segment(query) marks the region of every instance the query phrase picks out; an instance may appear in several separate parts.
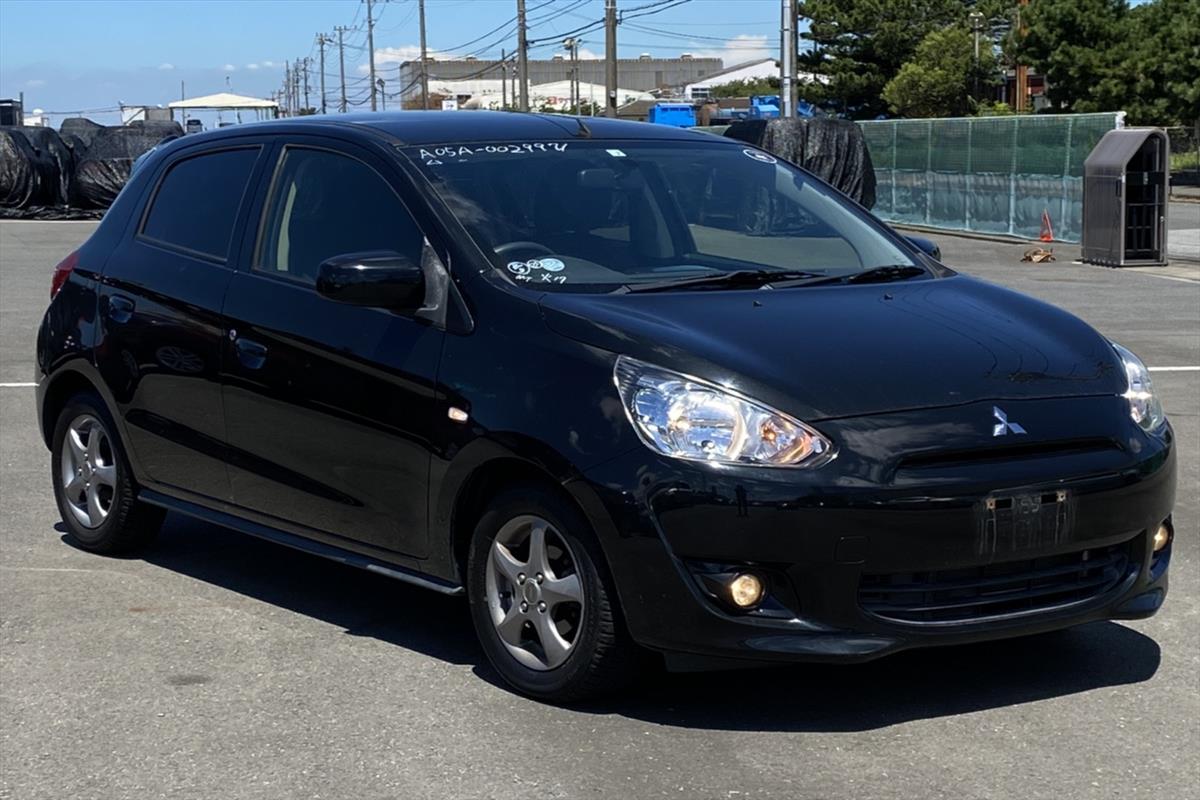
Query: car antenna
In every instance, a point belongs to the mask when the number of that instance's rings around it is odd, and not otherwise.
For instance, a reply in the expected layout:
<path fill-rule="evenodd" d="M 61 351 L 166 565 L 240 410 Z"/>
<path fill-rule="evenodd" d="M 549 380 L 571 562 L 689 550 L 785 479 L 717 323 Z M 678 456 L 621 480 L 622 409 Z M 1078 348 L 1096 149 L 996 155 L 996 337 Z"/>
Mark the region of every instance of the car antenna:
<path fill-rule="evenodd" d="M 580 138 L 591 138 L 592 134 L 590 129 L 580 117 L 574 117 L 579 127 L 576 135 Z"/>

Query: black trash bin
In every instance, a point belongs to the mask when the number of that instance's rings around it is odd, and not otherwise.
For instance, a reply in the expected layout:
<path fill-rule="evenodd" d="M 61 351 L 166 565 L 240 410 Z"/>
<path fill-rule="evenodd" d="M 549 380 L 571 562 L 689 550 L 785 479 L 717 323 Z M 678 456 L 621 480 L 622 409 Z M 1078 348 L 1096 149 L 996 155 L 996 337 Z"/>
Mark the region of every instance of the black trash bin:
<path fill-rule="evenodd" d="M 1087 262 L 1109 266 L 1161 265 L 1167 263 L 1167 231 L 1166 220 L 1169 166 L 1168 160 L 1169 144 L 1165 131 L 1154 128 L 1123 128 L 1110 131 L 1103 136 L 1084 162 L 1082 259 Z"/>

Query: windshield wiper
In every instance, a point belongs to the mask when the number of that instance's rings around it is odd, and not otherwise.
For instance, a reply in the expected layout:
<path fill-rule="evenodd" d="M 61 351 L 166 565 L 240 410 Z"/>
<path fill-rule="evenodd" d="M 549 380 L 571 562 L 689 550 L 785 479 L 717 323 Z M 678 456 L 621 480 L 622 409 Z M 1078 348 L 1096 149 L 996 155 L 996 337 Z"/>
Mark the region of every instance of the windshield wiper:
<path fill-rule="evenodd" d="M 886 265 L 847 275 L 820 277 L 811 281 L 804 281 L 801 285 L 815 285 L 833 283 L 853 284 L 862 283 L 882 283 L 907 279 L 928 274 L 926 269 L 912 265 Z"/>
<path fill-rule="evenodd" d="M 629 284 L 624 287 L 628 293 L 714 288 L 734 288 L 759 287 L 777 282 L 804 279 L 825 279 L 824 274 L 795 270 L 779 270 L 759 269 L 757 270 L 740 270 L 673 280 L 638 284 Z"/>

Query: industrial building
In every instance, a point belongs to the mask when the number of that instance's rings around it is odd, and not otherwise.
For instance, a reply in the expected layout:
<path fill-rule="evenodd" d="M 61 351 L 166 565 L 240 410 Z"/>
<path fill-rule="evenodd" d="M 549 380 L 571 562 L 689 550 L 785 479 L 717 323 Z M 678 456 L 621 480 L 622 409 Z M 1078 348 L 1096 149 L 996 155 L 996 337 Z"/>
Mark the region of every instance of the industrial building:
<path fill-rule="evenodd" d="M 720 58 L 696 58 L 685 52 L 676 58 L 653 58 L 648 53 L 635 58 L 622 58 L 617 61 L 618 86 L 626 89 L 646 92 L 656 90 L 678 90 L 724 68 Z M 573 63 L 579 65 L 578 81 L 605 85 L 605 61 L 601 59 L 581 59 L 575 63 L 560 55 L 550 59 L 529 59 L 528 64 L 529 82 L 534 85 L 570 80 Z M 506 77 L 511 81 L 514 77 L 511 63 L 494 60 L 466 58 L 428 61 L 428 71 L 431 81 L 458 81 L 479 78 L 498 80 Z M 420 61 L 408 61 L 400 66 L 400 85 L 406 87 L 405 98 L 419 95 Z"/>

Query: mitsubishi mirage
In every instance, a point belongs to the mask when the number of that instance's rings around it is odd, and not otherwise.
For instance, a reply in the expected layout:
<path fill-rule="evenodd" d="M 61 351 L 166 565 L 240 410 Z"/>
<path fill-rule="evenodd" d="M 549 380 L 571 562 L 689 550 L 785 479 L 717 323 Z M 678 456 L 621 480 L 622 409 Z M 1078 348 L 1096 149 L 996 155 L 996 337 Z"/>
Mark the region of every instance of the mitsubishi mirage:
<path fill-rule="evenodd" d="M 141 164 L 92 237 L 57 267 L 37 343 L 37 403 L 58 506 L 70 537 L 81 548 L 106 554 L 146 547 L 170 510 L 450 595 L 465 595 L 482 649 L 500 676 L 522 693 L 560 703 L 617 688 L 656 662 L 681 671 L 795 661 L 864 661 L 911 648 L 1020 636 L 1098 620 L 1143 618 L 1157 612 L 1167 592 L 1176 468 L 1173 431 L 1139 357 L 1061 309 L 954 271 L 814 176 L 762 150 L 705 133 L 616 120 L 483 112 L 396 112 L 250 124 L 182 138 L 158 148 Z M 391 608 L 398 625 L 417 609 Z"/>

